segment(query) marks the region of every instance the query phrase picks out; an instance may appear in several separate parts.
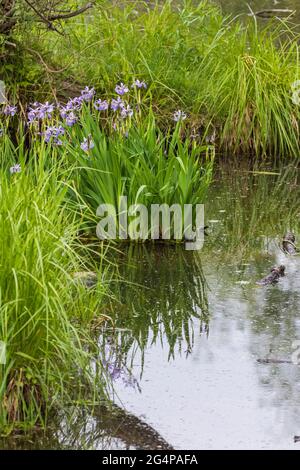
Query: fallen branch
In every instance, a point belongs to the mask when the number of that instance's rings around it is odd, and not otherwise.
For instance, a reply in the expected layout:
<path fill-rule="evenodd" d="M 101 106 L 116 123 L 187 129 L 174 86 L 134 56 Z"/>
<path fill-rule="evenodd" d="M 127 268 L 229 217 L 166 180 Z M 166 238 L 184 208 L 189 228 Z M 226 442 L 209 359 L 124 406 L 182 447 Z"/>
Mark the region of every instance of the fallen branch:
<path fill-rule="evenodd" d="M 285 364 L 290 364 L 299 365 L 294 363 L 290 360 L 278 359 L 265 358 L 267 359 L 257 359 L 257 362 L 261 364 L 282 364 L 287 363 Z"/>
<path fill-rule="evenodd" d="M 83 7 L 75 11 L 68 13 L 52 15 L 51 15 L 46 18 L 50 21 L 60 20 L 67 19 L 77 16 L 83 13 L 94 6 L 95 5 L 91 2 L 90 2 Z"/>
<path fill-rule="evenodd" d="M 48 28 L 60 34 L 62 34 L 52 23 L 52 22 L 41 13 L 39 11 L 29 0 L 24 0 L 27 4 L 36 14 L 42 21 L 44 23 L 48 26 Z"/>
<path fill-rule="evenodd" d="M 39 52 L 33 49 L 26 47 L 24 49 L 33 55 L 33 54 L 37 56 L 42 64 L 45 68 L 48 73 L 52 74 L 57 73 L 61 73 L 68 69 L 72 63 L 71 61 L 67 66 L 66 66 L 58 70 L 50 68 L 48 64 L 45 61 Z"/>
<path fill-rule="evenodd" d="M 289 15 L 295 14 L 295 10 L 287 9 L 264 9 L 266 10 L 262 10 L 255 12 L 254 12 L 251 10 L 252 13 L 248 16 L 257 16 L 263 18 L 269 18 L 273 16 L 280 16 L 288 14 Z"/>

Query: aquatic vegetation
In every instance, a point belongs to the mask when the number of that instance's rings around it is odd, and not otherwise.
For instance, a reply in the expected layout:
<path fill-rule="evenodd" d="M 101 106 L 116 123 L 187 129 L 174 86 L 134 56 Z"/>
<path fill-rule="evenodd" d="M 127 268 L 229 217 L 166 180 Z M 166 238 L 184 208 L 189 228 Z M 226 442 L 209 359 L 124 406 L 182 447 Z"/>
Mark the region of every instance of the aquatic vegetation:
<path fill-rule="evenodd" d="M 202 203 L 211 180 L 213 161 L 213 150 L 202 147 L 187 139 L 183 143 L 180 136 L 179 127 L 165 136 L 157 127 L 153 116 L 149 116 L 146 122 L 138 127 L 122 128 L 115 135 L 110 138 L 100 129 L 95 120 L 91 117 L 85 120 L 85 124 L 92 137 L 85 137 L 81 147 L 85 152 L 89 152 L 89 157 L 79 153 L 76 145 L 66 145 L 67 153 L 78 166 L 74 171 L 77 192 L 93 210 L 95 214 L 100 204 L 112 204 L 116 209 L 117 215 L 122 212 L 121 203 L 121 197 L 127 197 L 128 206 L 141 203 L 150 209 L 151 204 L 178 204 L 182 207 L 186 204 L 193 204 Z"/>
<path fill-rule="evenodd" d="M 2 165 L 0 171 L 0 339 L 6 346 L 6 361 L 0 365 L 0 429 L 8 433 L 17 426 L 22 428 L 46 424 L 49 412 L 77 400 L 89 401 L 105 399 L 108 378 L 96 353 L 96 345 L 83 327 L 96 315 L 105 292 L 105 270 L 98 274 L 101 281 L 91 293 L 73 281 L 73 272 L 84 269 L 89 250 L 79 243 L 77 236 L 80 224 L 66 205 L 67 176 L 57 164 L 52 164 L 51 170 L 44 170 L 42 162 L 29 164 L 22 160 L 21 164 L 16 164 L 10 168 Z M 92 365 L 98 360 L 97 369 Z"/>

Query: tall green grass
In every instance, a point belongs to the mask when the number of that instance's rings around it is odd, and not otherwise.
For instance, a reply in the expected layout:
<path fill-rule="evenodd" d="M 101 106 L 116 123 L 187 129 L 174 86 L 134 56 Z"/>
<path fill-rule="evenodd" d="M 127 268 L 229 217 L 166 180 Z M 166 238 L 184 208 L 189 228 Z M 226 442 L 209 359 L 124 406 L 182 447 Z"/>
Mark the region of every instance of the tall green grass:
<path fill-rule="evenodd" d="M 45 41 L 35 42 L 35 34 L 31 36 L 32 48 L 37 48 L 47 62 L 56 66 L 61 72 L 52 75 L 52 88 L 59 99 L 77 90 L 80 83 L 95 85 L 99 92 L 108 93 L 118 80 L 129 81 L 134 77 L 141 77 L 151 84 L 150 91 L 154 107 L 159 106 L 161 118 L 165 123 L 177 107 L 189 112 L 189 124 L 195 133 L 214 138 L 222 150 L 226 149 L 230 152 L 281 155 L 287 156 L 299 154 L 299 107 L 292 102 L 291 84 L 299 78 L 298 37 L 290 23 L 276 21 L 258 27 L 254 18 L 235 19 L 224 17 L 218 7 L 205 0 L 199 3 L 190 1 L 144 2 L 115 2 L 97 1 L 92 14 L 77 18 L 67 23 L 65 38 L 50 33 Z"/>
<path fill-rule="evenodd" d="M 86 262 L 78 253 L 86 251 L 78 242 L 77 236 L 80 225 L 65 203 L 68 183 L 68 178 L 57 164 L 52 163 L 52 170 L 42 170 L 43 165 L 27 164 L 22 160 L 22 172 L 10 175 L 8 169 L 10 164 L 1 166 L 0 175 L 0 338 L 6 345 L 6 363 L 0 365 L 0 429 L 7 432 L 16 427 L 28 427 L 38 424 L 44 426 L 50 410 L 83 400 L 97 401 L 105 398 L 107 387 L 101 364 L 95 367 L 95 345 L 81 325 L 86 325 L 91 318 L 102 314 L 99 305 L 105 292 L 105 286 L 99 283 L 94 294 L 87 292 L 84 286 L 74 282 L 73 276 L 74 272 L 87 269 Z M 39 154 L 40 163 L 44 155 Z"/>

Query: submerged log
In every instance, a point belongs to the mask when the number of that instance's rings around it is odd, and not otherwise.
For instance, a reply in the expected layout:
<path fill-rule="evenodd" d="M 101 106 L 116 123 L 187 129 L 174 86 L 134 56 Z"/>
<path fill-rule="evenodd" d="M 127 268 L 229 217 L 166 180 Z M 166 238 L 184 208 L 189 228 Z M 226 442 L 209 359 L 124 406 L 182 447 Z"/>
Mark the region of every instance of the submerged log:
<path fill-rule="evenodd" d="M 282 363 L 294 364 L 291 360 L 279 359 L 273 359 L 268 358 L 264 359 L 257 359 L 257 362 L 261 364 L 284 364 Z"/>
<path fill-rule="evenodd" d="M 264 9 L 266 10 L 261 10 L 257 12 L 254 12 L 254 15 L 258 17 L 265 18 L 267 19 L 272 17 L 289 16 L 295 14 L 295 10 L 287 9 Z"/>
<path fill-rule="evenodd" d="M 271 272 L 266 277 L 261 280 L 256 282 L 259 285 L 268 285 L 273 284 L 278 282 L 280 277 L 284 276 L 285 270 L 285 266 L 281 265 L 278 267 L 276 267 L 272 268 Z"/>

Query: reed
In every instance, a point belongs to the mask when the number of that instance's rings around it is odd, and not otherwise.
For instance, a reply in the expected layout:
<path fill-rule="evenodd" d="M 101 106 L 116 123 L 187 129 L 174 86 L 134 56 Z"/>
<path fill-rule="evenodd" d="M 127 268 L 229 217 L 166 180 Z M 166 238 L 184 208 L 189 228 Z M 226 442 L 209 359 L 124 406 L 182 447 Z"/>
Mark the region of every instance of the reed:
<path fill-rule="evenodd" d="M 6 362 L 0 365 L 0 425 L 2 432 L 9 432 L 16 427 L 26 428 L 36 425 L 45 426 L 49 412 L 71 403 L 87 400 L 93 401 L 105 399 L 107 386 L 101 363 L 95 368 L 95 345 L 85 327 L 92 317 L 102 315 L 99 306 L 105 292 L 105 284 L 99 282 L 93 296 L 81 285 L 74 282 L 73 273 L 86 269 L 86 262 L 79 252 L 86 250 L 76 241 L 79 228 L 78 220 L 66 206 L 67 177 L 57 165 L 53 164 L 51 171 L 42 169 L 42 165 L 25 165 L 25 161 L 21 161 L 21 171 L 10 175 L 7 167 L 3 165 L 0 170 L 0 340 L 6 344 Z M 98 303 L 94 300 L 98 295 Z"/>

